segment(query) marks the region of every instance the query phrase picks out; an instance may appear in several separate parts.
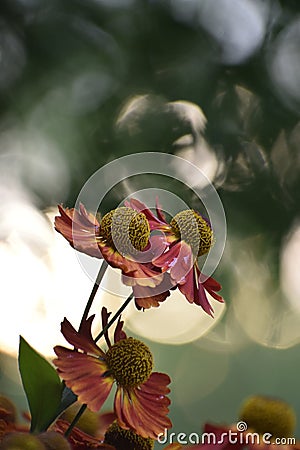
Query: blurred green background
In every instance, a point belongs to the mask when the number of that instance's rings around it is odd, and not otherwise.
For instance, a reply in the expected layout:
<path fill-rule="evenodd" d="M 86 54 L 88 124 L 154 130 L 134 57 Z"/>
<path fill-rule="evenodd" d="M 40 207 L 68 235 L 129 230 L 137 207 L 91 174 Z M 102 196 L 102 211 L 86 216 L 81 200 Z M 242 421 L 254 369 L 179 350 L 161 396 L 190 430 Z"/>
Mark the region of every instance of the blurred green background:
<path fill-rule="evenodd" d="M 60 316 L 67 314 L 79 322 L 80 309 L 72 312 L 72 295 L 82 295 L 82 309 L 92 284 L 86 279 L 78 290 L 80 267 L 70 272 L 69 255 L 64 263 L 52 247 L 57 238 L 52 231 L 53 209 L 58 202 L 72 207 L 83 184 L 102 165 L 123 155 L 148 151 L 165 152 L 184 157 L 202 169 L 215 185 L 224 205 L 228 228 L 228 239 L 224 255 L 214 276 L 222 283 L 227 309 L 211 330 L 191 342 L 175 346 L 148 341 L 154 352 L 157 370 L 168 371 L 172 378 L 172 417 L 175 432 L 199 432 L 204 421 L 234 423 L 241 402 L 246 396 L 259 393 L 280 397 L 292 404 L 300 418 L 299 381 L 300 357 L 300 288 L 299 284 L 300 250 L 299 205 L 300 195 L 300 5 L 298 0 L 56 0 L 0 0 L 0 205 L 1 329 L 0 390 L 11 397 L 24 409 L 26 404 L 19 382 L 15 357 L 19 332 L 37 347 L 47 338 L 54 315 L 59 330 Z M 152 182 L 138 179 L 120 185 L 103 207 L 103 212 L 115 206 L 127 194 Z M 176 188 L 176 194 L 193 202 L 192 194 L 183 186 Z M 63 305 L 67 299 L 70 312 Z"/>

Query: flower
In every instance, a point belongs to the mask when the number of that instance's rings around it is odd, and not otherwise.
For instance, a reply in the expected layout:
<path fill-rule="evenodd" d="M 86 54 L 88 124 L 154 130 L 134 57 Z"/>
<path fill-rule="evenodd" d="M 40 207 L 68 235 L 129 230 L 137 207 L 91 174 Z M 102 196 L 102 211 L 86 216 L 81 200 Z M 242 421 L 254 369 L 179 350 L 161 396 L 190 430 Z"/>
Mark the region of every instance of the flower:
<path fill-rule="evenodd" d="M 272 444 L 276 444 L 276 449 L 283 450 L 300 450 L 300 445 L 293 437 L 295 429 L 296 419 L 294 411 L 288 404 L 281 400 L 260 396 L 253 396 L 246 400 L 241 409 L 239 422 L 233 426 L 206 424 L 204 428 L 204 433 L 202 436 L 210 436 L 210 443 L 205 443 L 193 447 L 194 449 L 209 450 L 215 448 L 222 450 L 227 450 L 234 449 L 239 450 L 243 449 L 254 450 L 267 450 Z"/>
<path fill-rule="evenodd" d="M 54 361 L 59 373 L 66 384 L 78 397 L 79 402 L 86 404 L 93 411 L 98 411 L 106 400 L 115 381 L 117 388 L 114 400 L 114 409 L 119 425 L 125 429 L 131 429 L 143 437 L 155 439 L 160 432 L 171 427 L 171 423 L 167 416 L 170 401 L 167 396 L 170 391 L 168 385 L 171 379 L 165 374 L 152 371 L 153 362 L 150 350 L 144 343 L 131 337 L 128 338 L 122 329 L 123 323 L 119 320 L 114 333 L 114 344 L 112 345 L 106 332 L 105 336 L 108 347 L 106 352 L 96 345 L 92 337 L 91 328 L 94 316 L 90 316 L 83 324 L 81 331 L 77 332 L 66 318 L 62 323 L 61 331 L 68 342 L 74 346 L 74 351 L 58 345 L 53 349 L 58 357 Z M 109 315 L 106 308 L 102 308 L 102 320 L 103 328 L 107 325 Z"/>
<path fill-rule="evenodd" d="M 145 214 L 151 230 L 159 230 L 164 233 L 167 244 L 163 253 L 153 258 L 152 264 L 161 269 L 163 273 L 169 271 L 173 287 L 176 286 L 190 303 L 194 303 L 202 307 L 204 311 L 210 315 L 213 315 L 213 309 L 207 297 L 206 291 L 216 300 L 220 302 L 224 302 L 223 298 L 217 293 L 222 287 L 216 280 L 211 277 L 205 277 L 201 272 L 198 266 L 197 258 L 209 252 L 210 249 L 213 244 L 213 233 L 209 221 L 193 210 L 186 210 L 180 212 L 168 223 L 160 207 L 157 202 L 156 208 L 157 218 L 148 207 L 141 202 L 135 199 L 131 199 L 124 204 Z M 150 306 L 157 306 L 157 301 L 150 302 Z"/>
<path fill-rule="evenodd" d="M 55 229 L 66 238 L 73 248 L 88 255 L 99 259 L 104 258 L 112 267 L 121 269 L 123 275 L 122 280 L 126 285 L 132 286 L 136 285 L 154 287 L 162 282 L 163 276 L 160 269 L 156 267 L 150 262 L 138 262 L 138 257 L 144 250 L 151 251 L 159 246 L 165 248 L 166 244 L 164 244 L 161 237 L 150 237 L 150 229 L 148 221 L 144 214 L 128 207 L 121 207 L 109 212 L 101 219 L 88 212 L 81 203 L 78 210 L 65 208 L 59 205 L 58 207 L 60 215 L 55 217 Z"/>
<path fill-rule="evenodd" d="M 87 450 L 91 449 L 98 450 L 153 450 L 155 441 L 150 438 L 145 438 L 138 435 L 133 430 L 126 430 L 120 427 L 117 421 L 114 421 L 106 430 L 105 434 L 102 439 L 98 439 L 85 433 L 77 426 L 73 428 L 71 433 L 68 438 L 68 440 L 72 446 L 72 450 Z M 54 429 L 59 433 L 64 434 L 70 425 L 68 421 L 58 419 L 54 425 Z M 162 450 L 181 450 L 182 446 L 176 443 L 172 443 Z"/>
<path fill-rule="evenodd" d="M 140 436 L 131 430 L 125 430 L 120 427 L 116 420 L 107 430 L 105 435 L 104 442 L 109 444 L 113 446 L 115 450 L 153 450 L 154 446 L 154 440 L 150 438 L 144 438 Z M 181 445 L 173 443 L 175 444 L 168 445 L 164 450 L 181 450 Z"/>
<path fill-rule="evenodd" d="M 72 450 L 87 450 L 91 449 L 96 450 L 114 450 L 114 447 L 93 436 L 85 432 L 77 426 L 73 428 L 71 433 L 68 437 L 68 442 L 71 444 Z M 61 434 L 64 434 L 70 426 L 69 422 L 62 419 L 58 419 L 53 426 L 54 430 Z"/>
<path fill-rule="evenodd" d="M 68 443 L 67 439 L 60 434 L 54 431 L 49 431 L 36 435 L 33 434 L 27 431 L 26 432 L 15 431 L 8 434 L 7 433 L 1 441 L 1 450 L 16 450 L 20 449 L 43 450 L 71 450 L 70 444 Z M 107 448 L 105 446 L 105 450 L 111 450 Z"/>

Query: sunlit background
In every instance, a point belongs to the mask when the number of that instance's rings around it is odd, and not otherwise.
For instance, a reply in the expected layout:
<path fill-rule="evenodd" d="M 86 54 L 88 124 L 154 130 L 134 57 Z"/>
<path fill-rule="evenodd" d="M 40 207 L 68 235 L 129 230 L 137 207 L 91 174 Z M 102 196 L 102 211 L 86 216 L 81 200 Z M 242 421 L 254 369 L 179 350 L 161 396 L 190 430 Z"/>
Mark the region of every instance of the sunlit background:
<path fill-rule="evenodd" d="M 52 359 L 54 345 L 64 342 L 59 333 L 59 324 L 65 315 L 77 326 L 93 283 L 81 268 L 75 253 L 52 228 L 58 202 L 72 208 L 83 184 L 102 165 L 120 156 L 145 151 L 167 152 L 186 158 L 203 170 L 217 188 L 226 212 L 228 237 L 225 253 L 214 276 L 222 283 L 226 307 L 214 303 L 215 319 L 211 319 L 176 293 L 158 309 L 141 313 L 130 307 L 125 314 L 127 329 L 132 334 L 143 337 L 153 350 L 157 370 L 168 372 L 172 379 L 172 418 L 175 432 L 198 432 L 205 421 L 234 423 L 240 402 L 249 394 L 275 395 L 291 403 L 297 411 L 300 425 L 299 379 L 300 359 L 300 209 L 300 6 L 297 0 L 76 0 L 2 0 L 0 6 L 0 218 L 1 313 L 0 318 L 0 391 L 17 402 L 21 410 L 27 409 L 17 370 L 17 353 L 19 334 L 44 355 Z M 151 178 L 146 176 L 122 183 L 103 205 L 103 213 L 112 208 L 132 191 L 151 186 Z M 122 298 L 100 289 L 92 311 L 98 314 L 103 303 L 115 310 L 121 305 Z M 186 188 L 177 186 L 175 193 L 194 206 L 195 198 Z M 110 269 L 104 278 L 104 286 L 118 282 L 119 274 Z M 195 186 L 200 181 L 190 179 L 180 166 L 175 169 Z M 159 187 L 173 189 L 166 179 Z"/>

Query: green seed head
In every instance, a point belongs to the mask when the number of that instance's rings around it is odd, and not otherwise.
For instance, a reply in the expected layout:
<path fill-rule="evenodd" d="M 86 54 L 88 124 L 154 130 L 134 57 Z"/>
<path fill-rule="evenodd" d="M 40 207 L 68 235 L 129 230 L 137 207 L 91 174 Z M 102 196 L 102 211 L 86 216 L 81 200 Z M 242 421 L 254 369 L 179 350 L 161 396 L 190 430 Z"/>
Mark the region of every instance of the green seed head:
<path fill-rule="evenodd" d="M 294 411 L 288 404 L 283 401 L 271 398 L 260 396 L 254 396 L 247 399 L 242 406 L 240 414 L 240 419 L 247 423 L 248 427 L 261 434 L 267 433 L 271 433 L 273 437 L 286 438 L 293 436 L 296 424 L 296 416 Z"/>
<path fill-rule="evenodd" d="M 196 212 L 192 210 L 186 210 L 182 211 L 175 215 L 170 224 L 173 232 L 178 239 L 182 239 L 189 245 L 190 245 L 195 255 L 200 256 L 206 254 L 210 249 L 213 244 L 213 233 L 211 228 L 207 221 L 200 215 Z"/>
<path fill-rule="evenodd" d="M 131 430 L 125 430 L 120 427 L 116 421 L 111 425 L 106 432 L 104 442 L 111 445 L 115 447 L 116 450 L 153 450 L 154 446 L 154 441 L 149 438 L 144 438 L 140 436 Z"/>
<path fill-rule="evenodd" d="M 134 253 L 134 251 L 142 251 L 148 245 L 150 234 L 150 229 L 149 224 L 145 215 L 127 207 L 121 207 L 107 213 L 102 219 L 100 225 L 100 235 L 108 245 L 118 250 L 121 254 Z"/>
<path fill-rule="evenodd" d="M 147 380 L 152 372 L 153 362 L 152 354 L 147 346 L 142 342 L 134 338 L 130 337 L 126 339 L 120 340 L 109 349 L 106 355 L 108 365 L 111 372 L 117 383 L 126 388 L 130 388 L 138 386 Z"/>

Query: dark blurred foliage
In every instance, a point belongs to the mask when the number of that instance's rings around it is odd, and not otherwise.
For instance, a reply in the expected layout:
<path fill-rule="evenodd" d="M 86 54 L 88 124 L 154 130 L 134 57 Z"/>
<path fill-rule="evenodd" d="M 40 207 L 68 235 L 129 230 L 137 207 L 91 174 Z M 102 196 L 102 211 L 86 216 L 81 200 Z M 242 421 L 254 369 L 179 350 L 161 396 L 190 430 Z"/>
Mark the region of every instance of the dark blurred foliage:
<path fill-rule="evenodd" d="M 300 159 L 299 155 L 300 133 L 299 115 L 300 109 L 300 6 L 298 0 L 270 1 L 253 1 L 223 0 L 218 3 L 208 1 L 186 0 L 1 0 L 0 43 L 1 51 L 0 68 L 1 132 L 15 123 L 31 122 L 37 130 L 51 137 L 66 162 L 70 178 L 70 189 L 64 195 L 35 191 L 40 207 L 60 200 L 72 206 L 82 185 L 94 171 L 107 162 L 122 155 L 143 151 L 177 152 L 176 141 L 187 134 L 195 138 L 192 123 L 181 118 L 168 106 L 170 102 L 185 100 L 201 107 L 208 121 L 204 136 L 217 158 L 219 167 L 214 180 L 223 200 L 230 230 L 240 233 L 265 232 L 278 245 L 298 213 L 300 196 Z M 117 121 L 124 104 L 137 94 L 150 96 L 137 115 L 125 120 L 118 126 Z"/>

